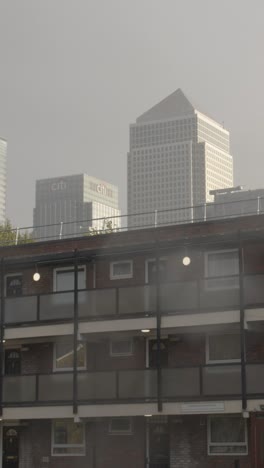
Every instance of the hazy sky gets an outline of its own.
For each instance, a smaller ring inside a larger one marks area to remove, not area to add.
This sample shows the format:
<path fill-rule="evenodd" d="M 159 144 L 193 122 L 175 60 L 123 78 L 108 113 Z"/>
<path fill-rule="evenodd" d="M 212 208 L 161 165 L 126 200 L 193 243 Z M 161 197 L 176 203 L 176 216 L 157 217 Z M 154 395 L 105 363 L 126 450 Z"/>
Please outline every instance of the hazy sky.
<path fill-rule="evenodd" d="M 137 116 L 179 87 L 202 110 L 226 125 L 230 131 L 235 167 L 235 184 L 245 184 L 248 188 L 264 187 L 263 173 L 264 101 L 264 0 L 0 0 L 0 135 L 8 140 L 8 188 L 7 213 L 13 224 L 20 226 L 31 225 L 35 191 L 35 180 L 39 178 L 85 172 L 119 185 L 122 210 L 126 212 L 126 156 L 128 148 L 128 128 Z"/>

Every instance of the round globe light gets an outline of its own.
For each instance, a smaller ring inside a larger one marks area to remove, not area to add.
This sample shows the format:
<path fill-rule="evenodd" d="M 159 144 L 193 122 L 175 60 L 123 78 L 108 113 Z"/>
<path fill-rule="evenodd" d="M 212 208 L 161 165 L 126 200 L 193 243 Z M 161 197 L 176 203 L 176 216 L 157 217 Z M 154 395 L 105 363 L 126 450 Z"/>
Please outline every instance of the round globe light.
<path fill-rule="evenodd" d="M 37 282 L 38 281 L 40 280 L 40 274 L 37 272 L 35 272 L 33 276 L 33 280 Z"/>
<path fill-rule="evenodd" d="M 191 261 L 190 257 L 186 256 L 182 259 L 182 262 L 184 266 L 189 266 L 191 262 Z"/>

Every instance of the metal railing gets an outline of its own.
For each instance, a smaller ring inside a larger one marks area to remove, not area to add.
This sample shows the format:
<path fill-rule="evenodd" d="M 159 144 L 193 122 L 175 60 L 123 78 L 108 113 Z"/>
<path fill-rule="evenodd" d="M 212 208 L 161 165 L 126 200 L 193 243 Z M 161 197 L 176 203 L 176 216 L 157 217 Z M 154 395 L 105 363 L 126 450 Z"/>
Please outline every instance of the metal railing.
<path fill-rule="evenodd" d="M 227 277 L 215 277 L 183 280 L 167 282 L 161 282 L 159 289 L 161 314 L 172 314 L 204 311 L 231 310 L 239 308 L 239 286 L 237 274 Z M 156 286 L 151 284 L 135 285 L 94 289 L 84 289 L 78 291 L 78 319 L 82 321 L 112 319 L 119 317 L 144 317 L 156 314 Z M 4 297 L 4 325 L 11 326 L 27 323 L 38 323 L 60 321 L 72 321 L 74 317 L 74 291 L 65 291 L 9 297 Z M 249 308 L 264 306 L 264 274 L 244 274 L 244 295 L 245 307 Z"/>
<path fill-rule="evenodd" d="M 202 222 L 225 219 L 264 213 L 264 206 L 263 197 L 259 197 L 225 202 L 216 202 L 187 206 L 171 209 L 166 209 L 142 212 L 138 212 L 117 216 L 113 216 L 78 220 L 74 221 L 61 221 L 57 223 L 33 226 L 19 227 L 10 230 L 6 235 L 0 234 L 0 244 L 1 246 L 53 240 L 61 240 L 66 238 L 79 237 L 141 229 L 198 222 Z"/>
<path fill-rule="evenodd" d="M 241 367 L 240 362 L 236 363 L 196 365 L 162 368 L 162 401 L 196 401 L 227 397 L 233 399 L 241 399 Z M 77 396 L 78 404 L 83 404 L 91 402 L 106 403 L 120 403 L 137 401 L 152 402 L 157 400 L 157 369 L 146 368 L 131 370 L 115 370 L 77 371 Z M 73 397 L 73 372 L 69 371 L 44 374 L 29 374 L 9 376 L 3 376 L 3 401 L 5 406 L 20 405 L 71 404 Z M 248 396 L 253 399 L 264 395 L 264 363 L 248 363 L 246 367 Z"/>

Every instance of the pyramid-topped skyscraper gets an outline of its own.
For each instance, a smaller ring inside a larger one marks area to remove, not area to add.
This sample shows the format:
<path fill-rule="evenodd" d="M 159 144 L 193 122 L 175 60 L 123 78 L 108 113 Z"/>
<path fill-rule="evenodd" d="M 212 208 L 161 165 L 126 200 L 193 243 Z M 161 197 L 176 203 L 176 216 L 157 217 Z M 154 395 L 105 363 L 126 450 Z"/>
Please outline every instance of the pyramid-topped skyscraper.
<path fill-rule="evenodd" d="M 193 211 L 192 207 L 212 200 L 209 191 L 233 186 L 233 159 L 230 153 L 229 133 L 223 126 L 199 111 L 195 107 L 186 97 L 180 88 L 137 118 L 136 123 L 130 125 L 130 149 L 128 155 L 128 204 L 129 226 L 145 226 L 154 224 L 180 222 L 193 219 Z"/>

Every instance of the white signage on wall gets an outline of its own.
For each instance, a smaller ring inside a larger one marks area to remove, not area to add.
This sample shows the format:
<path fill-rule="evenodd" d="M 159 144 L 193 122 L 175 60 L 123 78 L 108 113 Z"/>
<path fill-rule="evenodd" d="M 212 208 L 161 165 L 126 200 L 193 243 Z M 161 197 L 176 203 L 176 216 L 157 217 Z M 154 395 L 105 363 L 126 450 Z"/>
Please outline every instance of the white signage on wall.
<path fill-rule="evenodd" d="M 59 181 L 53 182 L 51 185 L 51 190 L 54 191 L 58 191 L 65 190 L 67 187 L 67 185 L 65 181 L 61 180 Z"/>
<path fill-rule="evenodd" d="M 108 187 L 103 184 L 99 184 L 92 182 L 90 182 L 90 189 L 94 191 L 95 191 L 101 195 L 106 196 L 112 198 L 113 198 L 113 193 L 112 189 Z"/>
<path fill-rule="evenodd" d="M 220 401 L 218 402 L 205 402 L 185 403 L 181 404 L 181 413 L 186 414 L 192 414 L 196 413 L 200 414 L 207 413 L 220 413 L 225 411 L 225 406 L 224 402 Z"/>

